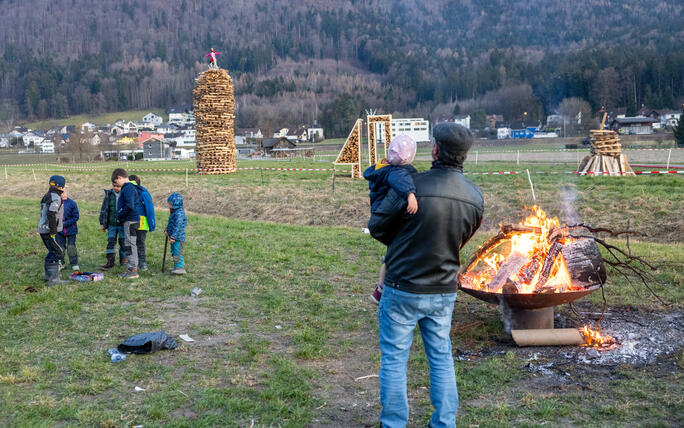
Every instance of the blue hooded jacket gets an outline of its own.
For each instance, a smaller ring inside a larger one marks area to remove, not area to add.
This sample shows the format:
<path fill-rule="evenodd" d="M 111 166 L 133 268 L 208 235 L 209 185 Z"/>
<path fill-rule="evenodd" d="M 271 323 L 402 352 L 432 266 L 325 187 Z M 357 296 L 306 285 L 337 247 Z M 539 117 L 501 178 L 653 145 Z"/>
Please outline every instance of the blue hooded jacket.
<path fill-rule="evenodd" d="M 139 222 L 140 218 L 139 213 L 142 210 L 141 205 L 140 189 L 135 184 L 128 182 L 122 186 L 117 206 L 117 220 L 122 224 L 127 221 L 135 222 Z"/>
<path fill-rule="evenodd" d="M 171 211 L 166 229 L 169 237 L 173 237 L 175 241 L 185 242 L 185 230 L 187 223 L 187 218 L 183 206 L 183 197 L 178 193 L 172 193 L 167 200 L 171 206 Z"/>
<path fill-rule="evenodd" d="M 79 219 L 79 211 L 76 202 L 69 198 L 67 198 L 63 204 L 64 211 L 63 212 L 63 229 L 62 233 L 66 236 L 70 236 L 78 234 L 77 222 Z"/>
<path fill-rule="evenodd" d="M 141 224 L 139 230 L 148 230 L 151 232 L 155 230 L 156 226 L 154 206 L 152 198 L 149 192 L 143 186 L 137 185 L 138 189 L 141 191 L 140 196 L 141 202 L 138 208 L 138 213 L 140 216 Z"/>
<path fill-rule="evenodd" d="M 412 174 L 416 174 L 417 170 L 411 165 L 386 165 L 379 164 L 377 165 L 372 165 L 365 170 L 363 175 L 365 179 L 369 181 L 371 212 L 374 212 L 392 187 L 405 201 L 410 193 L 415 193 L 416 189 L 412 178 Z"/>

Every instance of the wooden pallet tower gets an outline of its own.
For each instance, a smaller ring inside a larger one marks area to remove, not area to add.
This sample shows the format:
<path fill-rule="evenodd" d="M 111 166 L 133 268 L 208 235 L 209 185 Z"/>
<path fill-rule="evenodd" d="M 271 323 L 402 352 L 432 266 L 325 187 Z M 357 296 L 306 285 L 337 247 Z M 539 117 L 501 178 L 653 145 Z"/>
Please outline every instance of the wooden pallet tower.
<path fill-rule="evenodd" d="M 598 129 L 600 130 L 591 130 L 591 155 L 585 157 L 581 162 L 578 168 L 578 173 L 582 174 L 613 175 L 633 175 L 634 173 L 629 164 L 626 157 L 621 151 L 621 145 L 617 132 L 609 130 Z"/>
<path fill-rule="evenodd" d="M 351 178 L 361 178 L 361 150 L 362 120 L 358 118 L 352 129 L 334 163 L 334 165 L 351 165 L 352 169 Z"/>
<path fill-rule="evenodd" d="M 391 139 L 391 124 L 392 116 L 388 114 L 389 115 L 369 115 L 367 118 L 368 139 L 369 151 L 369 165 L 376 164 L 378 160 L 377 147 L 377 142 L 380 138 L 384 144 L 384 154 L 381 158 L 387 158 L 387 152 L 389 143 Z M 381 128 L 382 135 L 379 135 L 378 128 Z M 378 124 L 381 124 L 385 126 L 378 127 Z"/>
<path fill-rule="evenodd" d="M 217 68 L 208 70 L 200 74 L 196 81 L 193 92 L 196 129 L 196 146 L 195 150 L 197 166 L 200 174 L 221 174 L 235 172 L 237 167 L 234 128 L 234 113 L 235 109 L 233 84 L 232 79 L 224 69 Z"/>

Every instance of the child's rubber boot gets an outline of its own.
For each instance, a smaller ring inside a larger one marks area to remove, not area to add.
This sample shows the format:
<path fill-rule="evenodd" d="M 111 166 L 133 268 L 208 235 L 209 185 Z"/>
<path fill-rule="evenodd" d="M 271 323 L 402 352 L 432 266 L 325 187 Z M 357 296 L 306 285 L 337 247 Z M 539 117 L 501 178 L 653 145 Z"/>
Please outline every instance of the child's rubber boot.
<path fill-rule="evenodd" d="M 47 286 L 50 287 L 56 285 L 62 285 L 69 284 L 70 281 L 59 280 L 59 264 L 55 262 L 56 263 L 52 263 L 46 264 L 46 277 L 48 278 L 47 282 Z"/>
<path fill-rule="evenodd" d="M 175 267 L 171 272 L 171 274 L 178 275 L 182 275 L 186 274 L 186 271 L 184 267 Z"/>

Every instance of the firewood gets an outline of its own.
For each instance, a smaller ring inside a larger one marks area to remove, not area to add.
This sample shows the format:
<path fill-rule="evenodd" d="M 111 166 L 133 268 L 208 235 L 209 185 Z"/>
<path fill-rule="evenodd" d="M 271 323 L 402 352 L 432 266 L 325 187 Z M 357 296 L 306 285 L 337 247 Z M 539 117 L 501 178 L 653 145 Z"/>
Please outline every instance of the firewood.
<path fill-rule="evenodd" d="M 352 178 L 361 178 L 360 168 L 361 170 L 361 128 L 362 120 L 358 118 L 346 141 L 334 163 L 336 165 L 352 165 Z"/>
<path fill-rule="evenodd" d="M 499 268 L 497 275 L 493 279 L 488 286 L 488 292 L 498 292 L 498 290 L 502 288 L 508 279 L 519 271 L 525 264 L 529 262 L 529 258 L 522 254 L 518 253 L 513 253 L 503 262 Z"/>
<path fill-rule="evenodd" d="M 200 74 L 196 82 L 193 92 L 196 127 L 196 160 L 199 174 L 221 174 L 235 172 L 237 165 L 237 153 L 235 145 L 234 124 L 234 96 L 232 79 L 224 69 L 211 69 Z"/>
<path fill-rule="evenodd" d="M 590 238 L 583 238 L 567 243 L 562 247 L 561 252 L 565 260 L 569 270 L 573 287 L 580 287 L 584 288 L 589 286 L 606 283 L 606 270 L 604 265 L 602 256 L 595 240 Z"/>
<path fill-rule="evenodd" d="M 389 115 L 371 115 L 367 116 L 368 143 L 369 145 L 369 164 L 374 164 L 378 161 L 377 154 L 377 143 L 378 135 L 376 135 L 376 123 L 384 123 L 384 133 L 383 137 L 384 147 L 384 158 L 387 158 L 387 150 L 391 137 L 391 122 L 392 116 L 388 114 Z"/>

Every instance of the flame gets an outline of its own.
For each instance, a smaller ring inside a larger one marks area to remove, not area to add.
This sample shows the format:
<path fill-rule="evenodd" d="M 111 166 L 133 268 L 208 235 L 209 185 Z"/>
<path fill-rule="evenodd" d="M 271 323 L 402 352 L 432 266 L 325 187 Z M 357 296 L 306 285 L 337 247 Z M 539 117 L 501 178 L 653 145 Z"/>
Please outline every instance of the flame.
<path fill-rule="evenodd" d="M 579 329 L 584 336 L 587 343 L 581 346 L 588 346 L 599 347 L 603 345 L 609 345 L 615 342 L 614 338 L 608 335 L 601 335 L 598 330 L 593 330 L 586 325 Z"/>
<path fill-rule="evenodd" d="M 541 281 L 543 265 L 554 242 L 558 242 L 562 245 L 572 241 L 556 217 L 550 218 L 539 206 L 534 206 L 529 209 L 533 212 L 511 231 L 504 226 L 500 226 L 506 237 L 475 260 L 461 277 L 462 287 L 499 293 L 512 291 L 512 285 L 517 289 L 513 292 L 528 294 L 542 292 L 552 292 L 559 293 L 574 290 L 565 259 L 559 250 L 555 256 L 548 276 L 544 276 L 545 281 Z M 507 278 L 496 278 L 501 268 L 507 260 L 515 260 L 518 264 L 508 265 L 502 275 L 511 271 Z"/>

